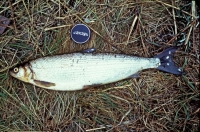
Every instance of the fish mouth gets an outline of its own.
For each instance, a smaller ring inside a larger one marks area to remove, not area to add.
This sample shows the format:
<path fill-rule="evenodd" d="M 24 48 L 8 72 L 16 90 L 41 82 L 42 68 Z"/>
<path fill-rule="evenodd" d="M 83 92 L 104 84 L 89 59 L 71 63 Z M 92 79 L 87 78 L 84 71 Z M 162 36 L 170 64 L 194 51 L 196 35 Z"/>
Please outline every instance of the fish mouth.
<path fill-rule="evenodd" d="M 9 72 L 11 76 L 15 77 L 16 76 L 14 72 L 11 70 Z"/>

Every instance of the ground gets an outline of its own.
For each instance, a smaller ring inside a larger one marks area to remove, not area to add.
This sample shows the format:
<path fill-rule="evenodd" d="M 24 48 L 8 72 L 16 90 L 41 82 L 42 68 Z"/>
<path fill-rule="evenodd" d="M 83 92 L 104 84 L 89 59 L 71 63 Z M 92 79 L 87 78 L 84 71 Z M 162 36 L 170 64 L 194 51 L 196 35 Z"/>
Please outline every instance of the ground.
<path fill-rule="evenodd" d="M 190 131 L 194 132 L 198 131 L 199 125 L 199 79 L 199 25 L 197 12 L 199 11 L 194 1 L 168 0 L 73 0 L 34 0 L 30 1 L 22 0 L 1 0 L 0 5 L 0 15 L 9 18 L 10 22 L 6 29 L 0 36 L 0 131 L 91 131 Z M 110 52 L 145 57 L 152 57 L 167 48 L 172 46 L 177 46 L 179 47 L 173 58 L 175 64 L 183 69 L 186 74 L 179 76 L 162 72 L 154 69 L 146 70 L 140 72 L 139 78 L 122 80 L 118 82 L 89 89 L 80 91 L 67 92 L 61 92 L 44 89 L 22 82 L 14 78 L 9 75 L 9 69 L 17 65 L 39 57 L 76 52 L 89 48 L 95 48 L 98 53 Z M 80 23 L 86 24 L 91 29 L 91 36 L 88 42 L 82 45 L 74 43 L 70 37 L 70 31 L 73 26 Z"/>

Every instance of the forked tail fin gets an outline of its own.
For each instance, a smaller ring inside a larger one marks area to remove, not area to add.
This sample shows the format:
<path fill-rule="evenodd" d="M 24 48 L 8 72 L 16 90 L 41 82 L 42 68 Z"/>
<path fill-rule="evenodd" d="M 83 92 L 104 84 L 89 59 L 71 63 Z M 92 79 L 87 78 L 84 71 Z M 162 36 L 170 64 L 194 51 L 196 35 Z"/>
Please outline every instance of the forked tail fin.
<path fill-rule="evenodd" d="M 165 50 L 161 53 L 153 57 L 155 58 L 159 58 L 161 63 L 160 66 L 157 67 L 157 69 L 162 71 L 178 75 L 182 75 L 183 73 L 182 69 L 181 69 L 176 66 L 175 65 L 172 59 L 173 54 L 177 49 L 179 47 L 171 47 Z"/>

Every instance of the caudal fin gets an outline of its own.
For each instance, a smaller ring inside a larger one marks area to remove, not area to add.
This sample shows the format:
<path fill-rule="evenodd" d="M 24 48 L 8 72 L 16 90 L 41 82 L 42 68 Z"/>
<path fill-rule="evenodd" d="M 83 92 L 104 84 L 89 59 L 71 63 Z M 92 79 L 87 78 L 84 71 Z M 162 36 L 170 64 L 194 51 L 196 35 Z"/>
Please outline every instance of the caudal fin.
<path fill-rule="evenodd" d="M 156 68 L 159 70 L 170 73 L 178 75 L 182 75 L 183 73 L 182 69 L 178 68 L 180 67 L 175 66 L 175 65 L 172 59 L 173 54 L 177 49 L 179 47 L 171 47 L 165 50 L 161 53 L 153 57 L 155 58 L 159 58 L 161 63 L 162 64 L 158 67 Z"/>

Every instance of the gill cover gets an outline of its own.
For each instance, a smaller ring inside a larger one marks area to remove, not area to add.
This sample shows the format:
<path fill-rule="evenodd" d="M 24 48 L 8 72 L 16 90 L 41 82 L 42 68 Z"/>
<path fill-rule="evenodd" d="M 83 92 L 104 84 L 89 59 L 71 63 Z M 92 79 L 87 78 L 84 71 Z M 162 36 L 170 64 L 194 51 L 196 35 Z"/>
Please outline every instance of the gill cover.
<path fill-rule="evenodd" d="M 162 71 L 178 75 L 182 75 L 183 73 L 182 69 L 176 66 L 175 65 L 172 59 L 172 57 L 174 53 L 177 49 L 179 47 L 172 47 L 168 48 L 161 53 L 153 57 L 155 58 L 159 58 L 161 63 L 160 66 L 157 67 L 157 69 Z"/>

